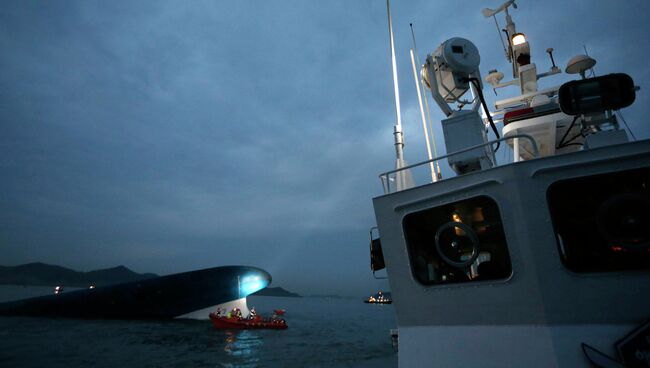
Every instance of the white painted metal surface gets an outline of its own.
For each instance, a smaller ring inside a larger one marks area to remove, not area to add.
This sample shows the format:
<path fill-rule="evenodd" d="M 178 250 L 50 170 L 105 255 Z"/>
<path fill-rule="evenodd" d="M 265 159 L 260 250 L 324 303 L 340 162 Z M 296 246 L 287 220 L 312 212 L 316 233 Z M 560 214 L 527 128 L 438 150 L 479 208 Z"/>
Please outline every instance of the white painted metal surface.
<path fill-rule="evenodd" d="M 222 310 L 224 314 L 233 309 L 233 308 L 237 308 L 241 310 L 244 317 L 247 317 L 250 313 L 250 312 L 247 306 L 246 298 L 243 298 L 212 306 L 200 310 L 194 311 L 174 318 L 181 319 L 190 319 L 205 320 L 209 319 L 209 314 L 217 311 L 218 307 Z"/>
<path fill-rule="evenodd" d="M 581 367 L 591 367 L 580 346 L 576 341 L 582 341 L 610 356 L 617 356 L 612 341 L 612 337 L 623 336 L 636 326 L 629 324 L 584 324 L 550 325 L 525 325 L 497 326 L 484 325 L 427 327 L 403 327 L 399 329 L 399 367 L 466 367 L 497 368 L 510 367 L 543 368 L 564 367 L 568 368 Z"/>
<path fill-rule="evenodd" d="M 549 213 L 546 195 L 550 185 L 560 180 L 650 166 L 650 140 L 646 140 L 520 162 L 449 179 L 376 198 L 374 205 L 399 328 L 399 360 L 402 367 L 486 367 L 523 366 L 556 367 L 589 367 L 588 361 L 581 356 L 581 343 L 586 343 L 610 354 L 612 345 L 635 325 L 650 317 L 650 272 L 618 272 L 579 274 L 569 271 L 562 263 Z M 416 281 L 412 270 L 402 222 L 406 214 L 485 194 L 498 203 L 503 222 L 512 263 L 512 274 L 507 280 L 450 285 L 425 286 Z"/>

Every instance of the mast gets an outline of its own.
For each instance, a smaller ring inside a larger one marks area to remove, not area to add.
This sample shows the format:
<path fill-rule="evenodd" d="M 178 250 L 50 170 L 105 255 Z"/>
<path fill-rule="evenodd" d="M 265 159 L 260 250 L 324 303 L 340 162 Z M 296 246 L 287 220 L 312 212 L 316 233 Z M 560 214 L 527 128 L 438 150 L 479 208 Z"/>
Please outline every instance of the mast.
<path fill-rule="evenodd" d="M 392 70 L 397 121 L 394 127 L 394 142 L 396 154 L 396 169 L 399 169 L 407 165 L 403 155 L 404 141 L 401 120 L 401 110 L 400 105 L 398 81 L 396 59 L 392 23 L 392 19 L 390 9 L 390 0 L 387 0 L 387 10 L 389 34 L 391 54 Z M 412 176 L 409 170 L 403 170 L 396 173 L 396 190 L 398 191 L 409 188 L 414 186 Z"/>

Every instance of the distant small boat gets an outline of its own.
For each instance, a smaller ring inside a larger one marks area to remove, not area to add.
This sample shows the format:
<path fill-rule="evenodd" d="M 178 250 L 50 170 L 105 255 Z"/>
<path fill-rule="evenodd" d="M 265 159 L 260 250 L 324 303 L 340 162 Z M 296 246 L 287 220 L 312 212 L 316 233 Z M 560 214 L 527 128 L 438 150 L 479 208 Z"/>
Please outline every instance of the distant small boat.
<path fill-rule="evenodd" d="M 390 304 L 392 303 L 392 299 L 390 298 L 390 294 L 386 294 L 379 291 L 378 293 L 371 296 L 367 299 L 364 300 L 365 303 L 376 304 Z"/>
<path fill-rule="evenodd" d="M 214 327 L 218 329 L 287 329 L 288 326 L 285 320 L 280 318 L 272 318 L 268 319 L 257 316 L 250 318 L 241 318 L 234 316 L 229 317 L 227 316 L 219 316 L 215 313 L 210 313 L 209 317 Z"/>

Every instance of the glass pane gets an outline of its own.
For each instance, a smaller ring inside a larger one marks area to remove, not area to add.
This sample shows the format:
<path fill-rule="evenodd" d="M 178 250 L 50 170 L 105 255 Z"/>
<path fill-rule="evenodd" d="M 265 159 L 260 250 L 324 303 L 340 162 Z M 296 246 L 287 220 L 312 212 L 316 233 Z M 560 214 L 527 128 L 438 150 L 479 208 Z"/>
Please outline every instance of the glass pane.
<path fill-rule="evenodd" d="M 512 271 L 511 264 L 497 203 L 489 197 L 481 196 L 410 214 L 405 217 L 403 223 L 413 273 L 417 280 L 427 285 L 490 280 L 508 278 Z"/>

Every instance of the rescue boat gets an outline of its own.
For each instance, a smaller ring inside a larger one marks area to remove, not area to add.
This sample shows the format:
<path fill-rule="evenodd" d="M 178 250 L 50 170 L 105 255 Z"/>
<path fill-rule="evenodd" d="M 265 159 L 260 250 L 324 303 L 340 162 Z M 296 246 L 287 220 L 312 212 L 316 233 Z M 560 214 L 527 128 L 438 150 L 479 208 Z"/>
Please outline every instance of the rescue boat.
<path fill-rule="evenodd" d="M 214 327 L 218 329 L 287 329 L 288 325 L 284 319 L 275 317 L 269 318 L 264 318 L 260 316 L 256 316 L 249 318 L 243 318 L 235 316 L 220 316 L 215 313 L 210 313 L 209 317 Z"/>

